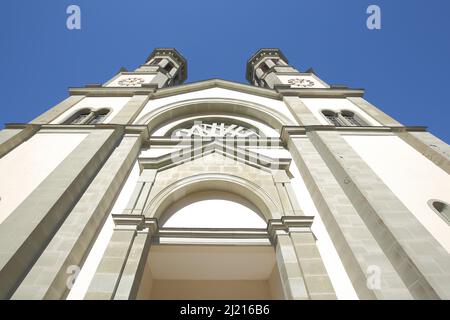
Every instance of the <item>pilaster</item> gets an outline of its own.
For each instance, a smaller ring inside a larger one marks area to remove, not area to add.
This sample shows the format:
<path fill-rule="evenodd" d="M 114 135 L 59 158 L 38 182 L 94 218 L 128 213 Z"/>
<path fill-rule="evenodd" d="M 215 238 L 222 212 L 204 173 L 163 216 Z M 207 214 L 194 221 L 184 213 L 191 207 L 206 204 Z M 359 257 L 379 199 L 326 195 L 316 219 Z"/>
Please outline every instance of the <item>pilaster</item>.
<path fill-rule="evenodd" d="M 301 217 L 286 216 L 281 219 L 273 220 L 269 221 L 268 231 L 275 246 L 277 266 L 280 271 L 280 277 L 286 299 L 302 300 L 307 299 L 336 299 L 333 288 L 330 281 L 315 243 L 315 239 L 310 228 L 313 218 L 305 216 Z"/>
<path fill-rule="evenodd" d="M 0 226 L 0 298 L 6 299 L 10 297 L 25 276 L 30 267 L 39 256 L 71 209 L 95 176 L 100 168 L 111 153 L 123 132 L 119 129 L 104 129 L 92 131 L 65 159 L 8 217 Z"/>
<path fill-rule="evenodd" d="M 330 169 L 309 139 L 303 135 L 288 135 L 287 140 L 288 147 L 316 206 L 356 292 L 360 299 L 412 299 L 411 294 L 393 267 L 391 263 L 354 207 Z M 378 267 L 382 275 L 380 287 L 368 287 L 368 272 L 374 266 Z"/>
<path fill-rule="evenodd" d="M 150 219 L 144 220 L 144 216 L 134 215 L 124 215 L 122 214 L 113 216 L 116 226 L 107 248 L 97 269 L 93 279 L 85 296 L 87 300 L 93 299 L 98 300 L 125 299 L 135 298 L 138 288 L 139 283 L 150 247 L 151 241 L 151 236 L 157 231 L 157 224 L 156 220 Z"/>
<path fill-rule="evenodd" d="M 325 161 L 332 170 L 334 176 L 350 200 L 367 227 L 373 235 L 415 299 L 450 299 L 450 255 L 445 250 L 395 195 L 347 143 L 337 132 L 317 132 L 309 132 L 308 135 Z"/>
<path fill-rule="evenodd" d="M 13 295 L 13 299 L 63 299 L 68 291 L 66 283 L 68 275 L 66 272 L 68 267 L 73 265 L 81 267 L 92 242 L 106 217 L 137 156 L 140 149 L 141 141 L 140 134 L 126 134 L 120 143 L 111 155 L 65 220 L 44 251 Z"/>

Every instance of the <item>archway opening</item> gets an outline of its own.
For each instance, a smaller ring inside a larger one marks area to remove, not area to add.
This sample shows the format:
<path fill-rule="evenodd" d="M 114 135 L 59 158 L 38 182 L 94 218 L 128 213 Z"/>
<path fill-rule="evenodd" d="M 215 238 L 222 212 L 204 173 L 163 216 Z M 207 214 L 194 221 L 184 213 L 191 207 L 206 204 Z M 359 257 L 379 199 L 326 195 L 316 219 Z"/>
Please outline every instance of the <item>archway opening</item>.
<path fill-rule="evenodd" d="M 262 215 L 256 207 L 246 199 L 234 194 L 221 191 L 204 191 L 191 194 L 172 204 L 163 214 L 161 223 L 163 227 L 174 228 L 259 228 L 263 229 L 267 227 L 267 223 L 262 217 Z"/>
<path fill-rule="evenodd" d="M 238 194 L 221 190 L 203 190 L 187 194 L 166 207 L 159 218 L 161 228 L 158 239 L 153 242 L 148 253 L 136 296 L 136 299 L 284 299 L 274 248 L 269 242 L 264 243 L 242 238 L 239 232 L 251 232 L 266 233 L 267 223 L 260 211 L 253 203 Z M 226 239 L 218 238 L 217 233 L 225 229 L 234 234 Z M 168 243 L 164 238 L 164 231 L 173 239 Z M 201 241 L 195 240 L 198 230 L 201 230 Z M 178 239 L 177 232 L 181 235 Z"/>
<path fill-rule="evenodd" d="M 203 245 L 152 245 L 150 249 L 138 289 L 136 298 L 148 300 L 185 299 L 189 300 L 193 299 L 212 300 L 217 299 L 236 300 L 255 300 L 284 299 L 284 296 L 274 250 L 272 246 Z"/>

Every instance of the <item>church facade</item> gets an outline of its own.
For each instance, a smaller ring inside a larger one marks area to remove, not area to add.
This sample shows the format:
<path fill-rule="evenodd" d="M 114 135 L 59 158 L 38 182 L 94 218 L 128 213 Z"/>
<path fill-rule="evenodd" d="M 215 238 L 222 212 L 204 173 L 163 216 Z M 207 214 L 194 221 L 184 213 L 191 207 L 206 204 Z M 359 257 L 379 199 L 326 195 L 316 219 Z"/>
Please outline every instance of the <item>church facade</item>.
<path fill-rule="evenodd" d="M 158 48 L 134 71 L 120 70 L 109 82 L 70 89 L 68 98 L 27 124 L 7 124 L 0 135 L 0 299 L 450 299 L 450 146 L 428 132 L 425 127 L 403 125 L 364 99 L 364 90 L 328 84 L 311 70 L 299 72 L 278 49 L 261 49 L 248 60 L 246 74 L 249 85 L 216 79 L 184 84 L 187 74 L 187 60 L 173 48 Z"/>

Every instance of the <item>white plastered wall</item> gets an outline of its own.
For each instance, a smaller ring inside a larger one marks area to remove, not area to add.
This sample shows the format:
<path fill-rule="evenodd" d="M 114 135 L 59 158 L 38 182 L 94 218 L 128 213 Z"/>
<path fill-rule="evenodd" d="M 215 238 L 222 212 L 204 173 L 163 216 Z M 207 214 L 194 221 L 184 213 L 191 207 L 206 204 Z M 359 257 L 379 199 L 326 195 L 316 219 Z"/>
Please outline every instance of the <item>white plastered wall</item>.
<path fill-rule="evenodd" d="M 438 199 L 450 203 L 450 176 L 444 171 L 401 139 L 392 135 L 344 135 L 345 139 L 370 167 L 426 228 L 446 250 L 450 253 L 450 228 L 442 218 L 430 208 L 427 202 L 431 199 Z"/>
<path fill-rule="evenodd" d="M 62 114 L 50 123 L 53 124 L 60 124 L 64 122 L 68 118 L 73 115 L 77 111 L 86 108 L 90 108 L 95 111 L 101 109 L 106 108 L 111 110 L 107 116 L 103 123 L 109 123 L 125 105 L 130 99 L 130 97 L 86 97 Z"/>
<path fill-rule="evenodd" d="M 374 119 L 368 114 L 361 109 L 350 101 L 346 99 L 342 98 L 302 98 L 301 100 L 306 106 L 320 122 L 323 125 L 328 125 L 328 122 L 321 112 L 324 110 L 330 110 L 336 112 L 340 111 L 345 110 L 351 111 L 355 113 L 368 124 L 374 126 L 381 126 L 381 124 Z"/>
<path fill-rule="evenodd" d="M 47 133 L 39 132 L 0 159 L 0 224 L 19 206 L 21 202 L 27 198 L 32 192 L 80 143 L 88 134 L 87 132 L 61 133 Z"/>

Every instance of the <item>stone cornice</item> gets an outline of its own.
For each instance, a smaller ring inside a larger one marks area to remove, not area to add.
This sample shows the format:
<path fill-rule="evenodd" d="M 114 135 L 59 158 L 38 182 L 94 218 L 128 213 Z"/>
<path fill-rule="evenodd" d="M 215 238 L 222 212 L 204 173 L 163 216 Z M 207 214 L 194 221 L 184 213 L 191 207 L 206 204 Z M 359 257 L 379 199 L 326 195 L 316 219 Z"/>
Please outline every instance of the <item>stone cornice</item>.
<path fill-rule="evenodd" d="M 214 153 L 218 153 L 228 158 L 256 167 L 269 171 L 275 167 L 282 170 L 288 170 L 291 162 L 291 159 L 278 158 L 274 158 L 253 152 L 243 148 L 233 140 L 233 144 L 228 144 L 223 140 L 215 140 L 211 141 L 207 140 L 196 140 L 196 144 L 184 146 L 181 150 L 174 150 L 174 152 L 157 157 L 143 157 L 139 158 L 139 165 L 145 169 L 153 169 L 164 170 L 186 162 L 187 161 L 191 161 L 200 157 Z"/>
<path fill-rule="evenodd" d="M 423 132 L 427 131 L 427 127 L 423 126 L 377 126 L 355 127 L 338 127 L 331 125 L 312 125 L 310 126 L 283 126 L 280 134 L 282 142 L 287 142 L 290 136 L 305 136 L 307 132 L 316 131 L 336 131 L 354 133 L 358 132 L 375 133 L 383 133 L 412 132 Z"/>
<path fill-rule="evenodd" d="M 284 96 L 296 96 L 306 98 L 310 97 L 323 98 L 334 98 L 357 97 L 361 97 L 365 94 L 363 89 L 349 89 L 340 87 L 334 88 L 290 88 L 290 86 L 280 84 L 276 86 L 275 90 L 219 79 L 210 79 L 207 80 L 169 87 L 166 87 L 158 89 L 153 86 L 131 87 L 85 87 L 69 88 L 70 95 L 79 95 L 103 97 L 110 97 L 131 96 L 139 94 L 144 95 L 149 95 L 154 99 L 173 96 L 212 88 L 221 88 L 273 99 L 282 100 Z"/>
<path fill-rule="evenodd" d="M 350 89 L 338 87 L 322 88 L 292 88 L 288 85 L 279 84 L 275 86 L 275 90 L 283 96 L 297 96 L 301 98 L 335 98 L 358 97 L 364 97 L 364 89 Z"/>
<path fill-rule="evenodd" d="M 274 219 L 270 220 L 268 224 L 267 231 L 270 236 L 271 240 L 275 243 L 277 242 L 277 237 L 281 235 L 288 235 L 295 232 L 307 232 L 312 233 L 311 228 L 313 222 L 314 216 L 284 216 L 280 219 Z"/>

